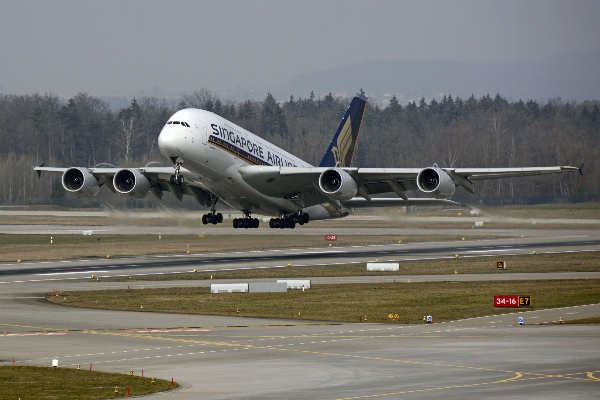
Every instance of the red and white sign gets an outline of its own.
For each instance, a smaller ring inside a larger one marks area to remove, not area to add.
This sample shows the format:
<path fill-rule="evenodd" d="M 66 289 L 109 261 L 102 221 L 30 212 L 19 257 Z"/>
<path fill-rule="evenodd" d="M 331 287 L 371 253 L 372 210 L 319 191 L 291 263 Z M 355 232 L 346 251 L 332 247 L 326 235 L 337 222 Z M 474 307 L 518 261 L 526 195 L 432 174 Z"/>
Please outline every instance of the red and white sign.
<path fill-rule="evenodd" d="M 494 307 L 519 307 L 519 296 L 517 295 L 501 295 L 497 296 L 494 296 Z"/>
<path fill-rule="evenodd" d="M 328 241 L 336 241 L 337 239 L 337 235 L 325 235 L 325 240 Z"/>

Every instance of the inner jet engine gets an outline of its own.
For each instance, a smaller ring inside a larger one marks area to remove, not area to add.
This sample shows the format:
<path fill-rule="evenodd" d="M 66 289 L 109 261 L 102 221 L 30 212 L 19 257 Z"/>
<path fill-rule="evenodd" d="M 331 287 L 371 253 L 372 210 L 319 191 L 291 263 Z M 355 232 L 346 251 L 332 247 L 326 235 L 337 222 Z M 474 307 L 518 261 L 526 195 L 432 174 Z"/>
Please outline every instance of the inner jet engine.
<path fill-rule="evenodd" d="M 87 198 L 95 196 L 99 190 L 99 186 L 96 179 L 87 168 L 70 168 L 63 173 L 62 180 L 62 184 L 65 190 L 72 193 L 81 198 Z"/>
<path fill-rule="evenodd" d="M 113 179 L 113 184 L 117 192 L 127 195 L 132 198 L 139 199 L 145 199 L 151 189 L 151 185 L 147 178 L 137 169 L 122 169 L 116 173 Z"/>
<path fill-rule="evenodd" d="M 421 170 L 417 177 L 417 183 L 418 187 L 421 191 L 438 199 L 446 199 L 451 197 L 455 191 L 455 185 L 453 180 L 446 172 L 439 168 L 435 167 L 432 167 Z"/>
<path fill-rule="evenodd" d="M 319 178 L 319 188 L 326 194 L 338 200 L 348 200 L 353 198 L 357 193 L 357 186 L 355 181 L 348 173 L 341 169 L 329 169 L 322 172 Z"/>

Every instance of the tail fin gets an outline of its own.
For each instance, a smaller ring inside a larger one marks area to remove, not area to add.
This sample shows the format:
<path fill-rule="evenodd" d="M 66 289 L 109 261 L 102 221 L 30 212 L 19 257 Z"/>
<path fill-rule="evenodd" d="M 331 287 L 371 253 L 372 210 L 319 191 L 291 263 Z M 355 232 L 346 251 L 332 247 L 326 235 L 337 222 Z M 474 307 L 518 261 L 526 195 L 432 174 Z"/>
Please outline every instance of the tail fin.
<path fill-rule="evenodd" d="M 352 163 L 362 119 L 364 111 L 367 102 L 359 97 L 354 97 L 335 134 L 318 167 L 350 167 Z"/>

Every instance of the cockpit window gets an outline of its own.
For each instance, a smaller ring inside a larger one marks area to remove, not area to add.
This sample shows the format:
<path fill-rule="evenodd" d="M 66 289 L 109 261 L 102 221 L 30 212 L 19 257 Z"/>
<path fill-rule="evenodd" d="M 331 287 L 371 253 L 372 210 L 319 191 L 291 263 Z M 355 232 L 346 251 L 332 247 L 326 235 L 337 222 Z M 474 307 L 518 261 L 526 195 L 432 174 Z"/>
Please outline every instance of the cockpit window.
<path fill-rule="evenodd" d="M 173 121 L 168 121 L 167 124 L 180 124 L 186 127 L 190 127 L 191 129 L 191 127 L 187 122 Z"/>

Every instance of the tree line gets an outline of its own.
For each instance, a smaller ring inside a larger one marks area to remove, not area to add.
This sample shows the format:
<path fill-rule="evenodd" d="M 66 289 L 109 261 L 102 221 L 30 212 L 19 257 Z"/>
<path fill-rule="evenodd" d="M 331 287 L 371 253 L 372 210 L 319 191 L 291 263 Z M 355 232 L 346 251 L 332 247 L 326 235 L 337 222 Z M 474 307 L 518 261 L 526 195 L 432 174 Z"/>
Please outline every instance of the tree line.
<path fill-rule="evenodd" d="M 67 201 L 58 174 L 45 174 L 40 182 L 31 168 L 36 165 L 92 167 L 101 163 L 127 167 L 143 166 L 152 161 L 170 165 L 157 147 L 158 134 L 170 116 L 179 109 L 191 107 L 212 111 L 315 165 L 319 162 L 351 99 L 330 94 L 317 99 L 312 93 L 304 98 L 276 99 L 269 93 L 263 101 L 248 100 L 241 102 L 223 101 L 214 93 L 203 88 L 174 102 L 154 97 L 134 98 L 127 108 L 113 110 L 101 98 L 82 92 L 65 101 L 54 94 L 0 95 L 0 203 L 5 204 L 30 204 Z M 599 194 L 600 110 L 598 102 L 563 101 L 559 98 L 545 101 L 512 101 L 498 95 L 464 99 L 450 95 L 428 101 L 423 98 L 402 106 L 394 95 L 386 107 L 368 102 L 353 164 L 357 167 L 426 167 L 436 163 L 442 167 L 502 167 L 568 165 L 578 166 L 585 161 L 585 180 L 571 174 L 485 181 L 476 183 L 476 195 L 464 197 L 465 201 L 504 202 L 573 201 L 597 200 Z"/>

